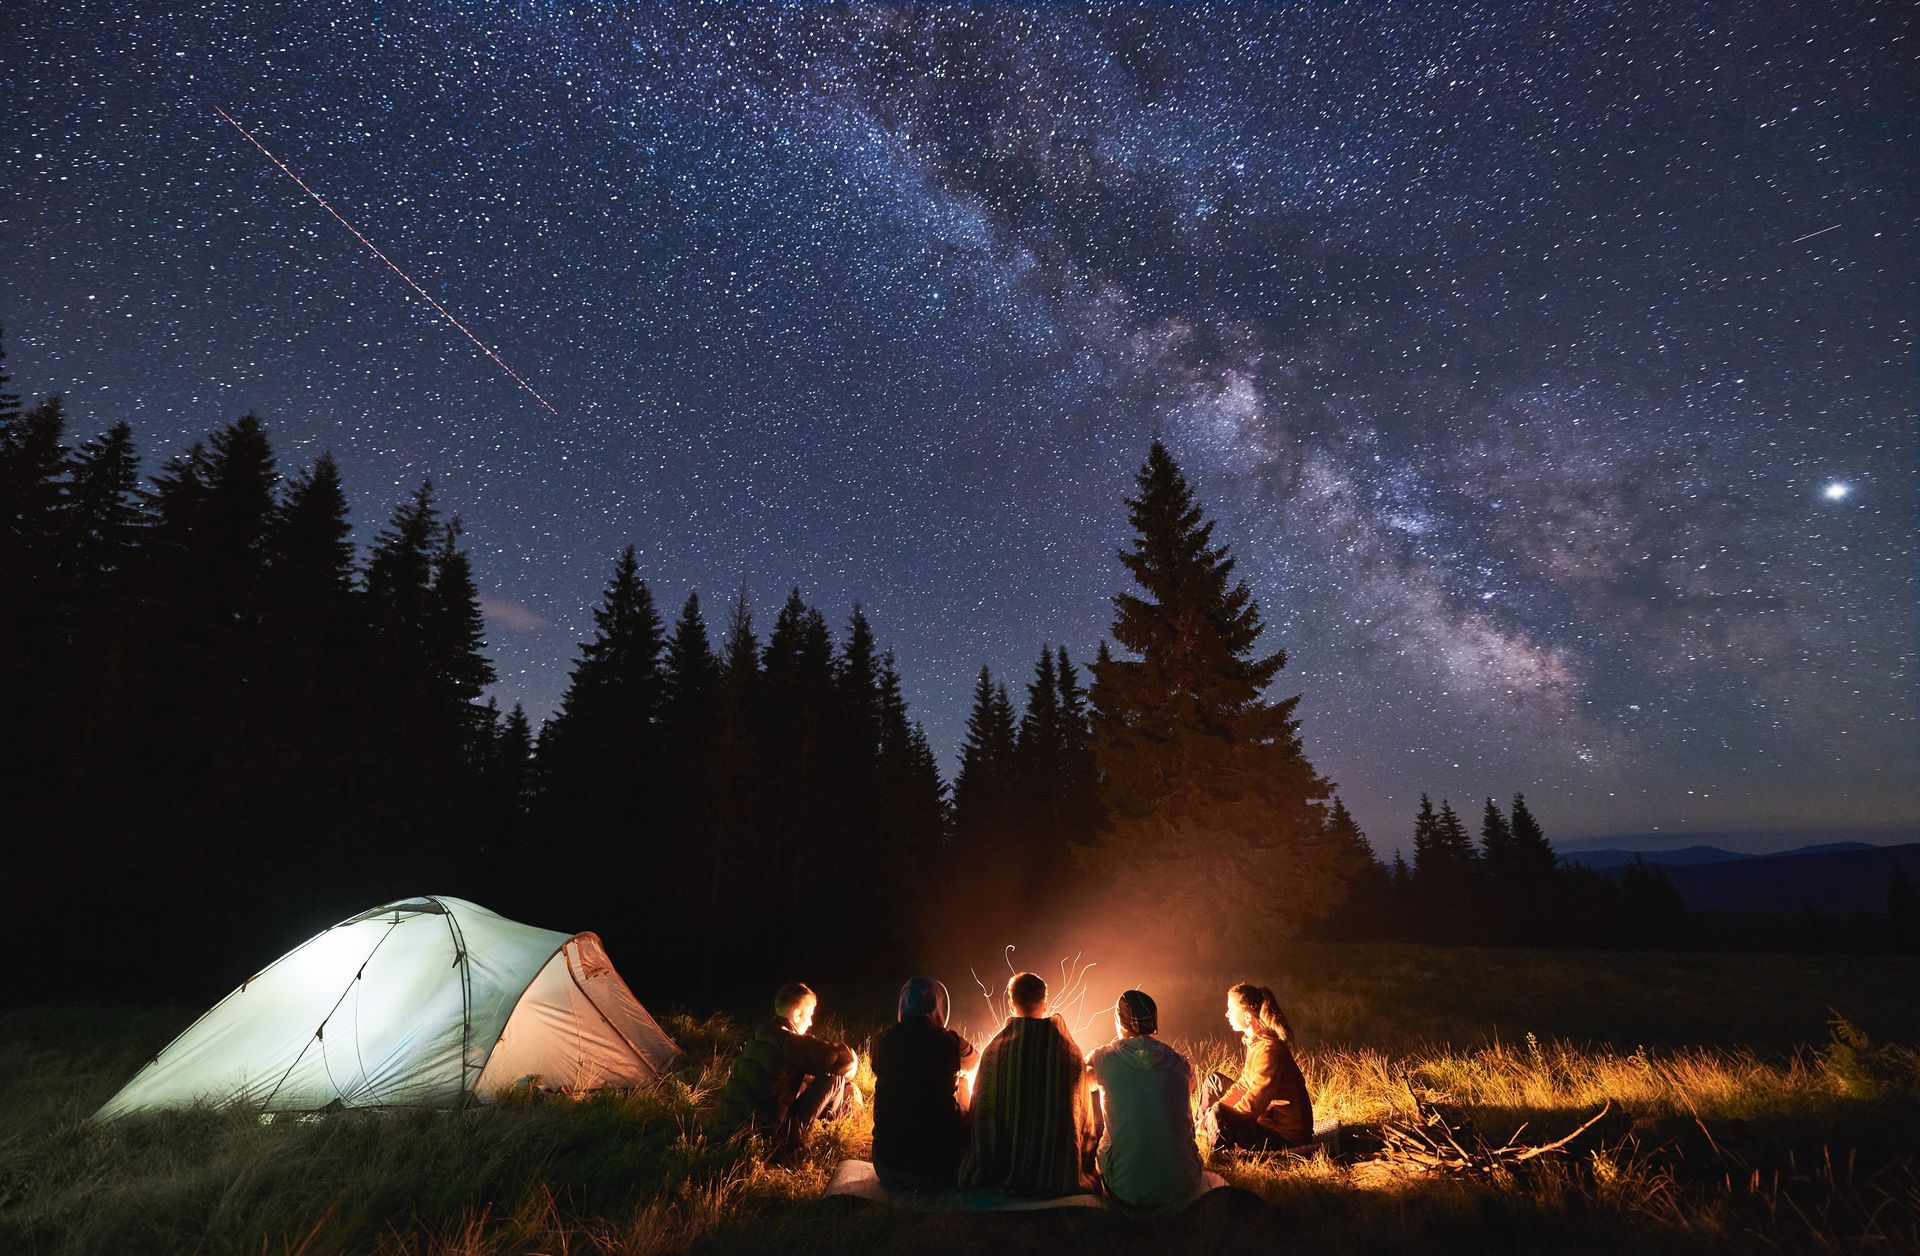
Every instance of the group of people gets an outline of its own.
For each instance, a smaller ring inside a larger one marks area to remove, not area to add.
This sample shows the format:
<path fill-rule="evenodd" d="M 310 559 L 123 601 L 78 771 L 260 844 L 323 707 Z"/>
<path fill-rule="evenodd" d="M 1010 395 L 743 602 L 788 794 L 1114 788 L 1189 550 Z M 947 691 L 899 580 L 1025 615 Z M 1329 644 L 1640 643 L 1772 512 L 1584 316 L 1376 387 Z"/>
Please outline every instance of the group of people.
<path fill-rule="evenodd" d="M 1128 990 L 1115 1003 L 1115 1040 L 1083 1057 L 1060 1016 L 1050 1014 L 1046 982 L 1025 971 L 1007 982 L 1007 1022 L 983 1050 L 949 1027 L 948 991 L 938 980 L 915 976 L 900 991 L 897 1021 L 872 1043 L 874 1169 L 890 1190 L 992 1189 L 1045 1198 L 1104 1188 L 1125 1204 L 1150 1208 L 1190 1197 L 1201 1182 L 1200 1138 L 1214 1147 L 1265 1150 L 1307 1143 L 1315 1133 L 1310 1097 L 1292 1051 L 1289 1025 L 1270 989 L 1242 983 L 1227 991 L 1226 1018 L 1245 1043 L 1245 1061 L 1237 1076 L 1222 1070 L 1197 1081 L 1190 1061 L 1159 1037 L 1157 1006 L 1143 991 Z M 769 1134 L 778 1155 L 802 1146 L 813 1121 L 837 1119 L 865 1100 L 852 1080 L 860 1061 L 851 1047 L 810 1035 L 819 999 L 805 984 L 793 983 L 776 993 L 773 1018 L 755 1028 L 733 1066 L 719 1105 L 723 1126 L 757 1128 Z"/>

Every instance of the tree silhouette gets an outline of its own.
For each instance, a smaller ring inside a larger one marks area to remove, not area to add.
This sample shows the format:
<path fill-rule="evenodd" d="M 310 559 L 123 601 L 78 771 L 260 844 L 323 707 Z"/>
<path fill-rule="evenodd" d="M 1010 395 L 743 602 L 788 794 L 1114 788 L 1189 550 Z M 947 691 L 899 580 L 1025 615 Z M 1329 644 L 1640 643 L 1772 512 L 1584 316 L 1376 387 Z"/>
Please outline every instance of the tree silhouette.
<path fill-rule="evenodd" d="M 1285 652 L 1254 653 L 1263 625 L 1250 589 L 1233 575 L 1235 564 L 1165 446 L 1156 439 L 1136 479 L 1137 495 L 1126 502 L 1135 537 L 1120 558 L 1140 590 L 1115 597 L 1114 639 L 1132 658 L 1107 656 L 1095 663 L 1092 693 L 1095 758 L 1101 773 L 1106 824 L 1086 850 L 1086 863 L 1112 886 L 1122 902 L 1178 917 L 1215 922 L 1207 937 L 1227 953 L 1247 953 L 1297 932 L 1303 921 L 1323 913 L 1339 886 L 1339 860 L 1323 829 L 1328 785 L 1314 770 L 1300 746 L 1295 697 L 1269 701 L 1264 693 L 1286 663 Z"/>

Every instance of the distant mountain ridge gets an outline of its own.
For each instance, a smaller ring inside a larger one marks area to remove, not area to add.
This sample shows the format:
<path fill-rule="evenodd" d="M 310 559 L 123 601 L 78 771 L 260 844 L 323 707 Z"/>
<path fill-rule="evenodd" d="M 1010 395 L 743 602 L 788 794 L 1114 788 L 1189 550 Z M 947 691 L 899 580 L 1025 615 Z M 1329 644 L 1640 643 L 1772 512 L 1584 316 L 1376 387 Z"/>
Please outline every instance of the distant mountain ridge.
<path fill-rule="evenodd" d="M 1708 847 L 1739 855 L 1758 856 L 1835 845 L 1894 846 L 1920 842 L 1920 823 L 1897 824 L 1809 826 L 1786 829 L 1742 829 L 1618 832 L 1553 839 L 1554 848 L 1564 856 L 1611 850 L 1646 853 L 1649 857 L 1655 852 L 1669 853 L 1692 847 Z"/>
<path fill-rule="evenodd" d="M 1889 846 L 1857 842 L 1825 843 L 1767 855 L 1743 855 L 1708 846 L 1656 852 L 1597 850 L 1571 852 L 1565 858 L 1611 876 L 1638 859 L 1659 867 L 1691 911 L 1782 917 L 1814 913 L 1826 917 L 1879 916 L 1884 913 L 1896 872 L 1920 885 L 1920 842 Z"/>
<path fill-rule="evenodd" d="M 1666 866 L 1695 866 L 1749 860 L 1765 860 L 1872 850 L 1888 848 L 1865 842 L 1844 841 L 1823 843 L 1763 854 L 1746 854 L 1710 845 L 1698 845 L 1666 850 L 1649 850 L 1608 848 L 1570 851 L 1563 856 L 1567 862 L 1580 864 L 1595 870 L 1609 870 L 1639 861 Z"/>

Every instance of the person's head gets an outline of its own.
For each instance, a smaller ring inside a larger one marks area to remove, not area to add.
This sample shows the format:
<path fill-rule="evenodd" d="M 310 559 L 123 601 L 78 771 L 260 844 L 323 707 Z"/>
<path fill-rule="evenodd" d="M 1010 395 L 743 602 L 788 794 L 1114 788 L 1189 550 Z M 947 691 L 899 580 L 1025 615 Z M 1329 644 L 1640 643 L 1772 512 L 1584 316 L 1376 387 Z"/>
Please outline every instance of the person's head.
<path fill-rule="evenodd" d="M 901 988 L 898 1004 L 898 1019 L 905 1020 L 910 1017 L 925 1017 L 937 1027 L 945 1027 L 949 1017 L 949 995 L 943 983 L 928 977 L 914 977 Z"/>
<path fill-rule="evenodd" d="M 1007 987 L 1008 1003 L 1013 1015 L 1023 1017 L 1045 1017 L 1047 1007 L 1047 985 L 1041 977 L 1031 972 L 1021 972 L 1010 978 Z"/>
<path fill-rule="evenodd" d="M 1258 1027 L 1263 1027 L 1284 1041 L 1291 1041 L 1290 1027 L 1271 989 L 1247 983 L 1239 983 L 1230 988 L 1227 995 L 1227 1018 L 1231 1027 L 1243 1035 L 1252 1032 Z"/>
<path fill-rule="evenodd" d="M 818 999 L 816 993 L 804 983 L 794 982 L 783 986 L 775 993 L 774 1008 L 776 1015 L 787 1022 L 794 1032 L 805 1035 L 810 1029 L 817 1009 Z"/>
<path fill-rule="evenodd" d="M 1121 1037 L 1136 1037 L 1151 1036 L 1157 1032 L 1157 1006 L 1150 996 L 1140 990 L 1128 990 L 1120 995 L 1115 1007 L 1115 1022 L 1117 1031 Z"/>

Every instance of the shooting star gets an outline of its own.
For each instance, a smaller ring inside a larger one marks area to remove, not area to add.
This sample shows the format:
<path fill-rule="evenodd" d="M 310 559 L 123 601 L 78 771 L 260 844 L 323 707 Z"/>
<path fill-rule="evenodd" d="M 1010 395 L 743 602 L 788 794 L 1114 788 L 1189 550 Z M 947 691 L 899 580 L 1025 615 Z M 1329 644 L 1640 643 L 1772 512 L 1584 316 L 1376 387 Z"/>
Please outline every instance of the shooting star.
<path fill-rule="evenodd" d="M 375 245 L 370 239 L 341 214 L 223 108 L 214 104 L 213 111 L 231 125 L 283 173 L 346 229 L 370 252 L 404 281 L 415 293 L 458 330 L 504 373 L 548 411 L 558 417 L 561 413 L 525 379 L 505 362 L 453 314 Z"/>
<path fill-rule="evenodd" d="M 1841 224 L 1836 223 L 1829 226 L 1795 239 L 1790 243 L 1799 243 L 1838 228 Z"/>

